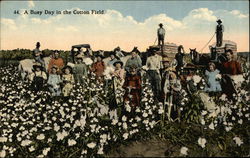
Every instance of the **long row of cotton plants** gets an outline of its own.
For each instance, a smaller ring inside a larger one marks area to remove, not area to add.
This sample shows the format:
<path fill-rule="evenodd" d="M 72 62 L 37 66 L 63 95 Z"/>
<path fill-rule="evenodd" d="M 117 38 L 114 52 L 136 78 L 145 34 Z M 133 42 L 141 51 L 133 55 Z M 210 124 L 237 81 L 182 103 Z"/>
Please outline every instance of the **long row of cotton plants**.
<path fill-rule="evenodd" d="M 146 137 L 147 131 L 151 130 L 159 119 L 159 106 L 155 105 L 151 108 L 154 101 L 152 98 L 152 93 L 149 88 L 144 88 L 144 96 L 141 100 L 148 100 L 144 105 L 133 110 L 127 102 L 124 109 L 120 104 L 118 108 L 110 109 L 106 102 L 107 95 L 103 89 L 103 84 L 97 84 L 94 76 L 87 79 L 85 85 L 75 85 L 69 100 L 60 100 L 52 98 L 48 91 L 44 90 L 35 94 L 29 87 L 29 83 L 21 81 L 18 73 L 15 67 L 11 66 L 0 69 L 2 75 L 1 82 L 0 100 L 1 106 L 0 112 L 1 126 L 1 135 L 0 139 L 1 145 L 1 156 L 23 156 L 28 155 L 42 157 L 47 156 L 72 157 L 79 156 L 103 155 L 110 144 L 118 142 L 123 142 L 131 138 Z M 144 83 L 144 86 L 149 83 Z"/>
<path fill-rule="evenodd" d="M 1 157 L 10 156 L 24 156 L 26 155 L 42 157 L 48 156 L 57 157 L 72 157 L 102 155 L 108 151 L 111 145 L 127 142 L 129 140 L 139 140 L 143 138 L 149 138 L 153 135 L 157 135 L 161 132 L 163 117 L 165 108 L 162 103 L 155 103 L 153 99 L 153 93 L 147 80 L 143 79 L 142 91 L 141 106 L 133 110 L 128 103 L 123 104 L 121 103 L 116 107 L 110 109 L 107 101 L 110 96 L 103 90 L 104 84 L 98 84 L 93 75 L 86 79 L 85 85 L 74 85 L 74 87 L 69 100 L 60 100 L 52 98 L 49 92 L 45 90 L 35 94 L 29 88 L 30 83 L 21 81 L 19 75 L 15 66 L 0 68 L 1 79 L 0 86 L 0 106 L 1 134 L 0 139 Z M 197 117 L 202 128 L 206 130 L 215 130 L 219 127 L 223 127 L 226 132 L 230 131 L 239 125 L 249 122 L 249 108 L 250 103 L 249 92 L 249 72 L 240 77 L 234 79 L 237 92 L 235 96 L 236 102 L 232 102 L 226 99 L 225 94 L 218 97 L 212 97 L 201 95 L 204 83 L 202 76 L 196 75 L 188 79 L 193 85 L 193 95 L 188 95 L 188 90 L 184 85 L 182 90 L 181 121 L 186 121 L 192 117 Z M 197 144 L 202 148 L 206 148 L 206 144 L 210 143 L 209 138 L 204 135 L 200 135 L 197 139 Z M 234 142 L 239 146 L 248 140 L 243 140 L 240 133 L 235 133 Z M 187 155 L 189 149 L 184 146 L 180 149 L 182 155 Z M 120 91 L 117 97 L 122 97 L 124 92 Z M 209 106 L 214 104 L 213 109 Z M 190 121 L 196 122 L 194 119 Z"/>

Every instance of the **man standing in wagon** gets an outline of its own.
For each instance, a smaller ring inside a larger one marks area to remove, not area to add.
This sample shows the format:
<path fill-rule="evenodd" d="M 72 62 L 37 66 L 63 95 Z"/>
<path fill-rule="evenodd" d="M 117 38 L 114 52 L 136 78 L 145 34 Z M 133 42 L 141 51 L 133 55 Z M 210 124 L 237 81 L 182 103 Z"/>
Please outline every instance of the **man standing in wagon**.
<path fill-rule="evenodd" d="M 217 20 L 218 25 L 216 27 L 216 46 L 218 47 L 222 46 L 223 37 L 224 27 L 221 23 L 223 22 L 219 19 L 220 20 Z"/>
<path fill-rule="evenodd" d="M 158 46 L 163 45 L 164 45 L 165 31 L 164 27 L 163 29 L 163 24 L 161 23 L 160 22 L 159 27 L 157 31 L 158 39 Z"/>

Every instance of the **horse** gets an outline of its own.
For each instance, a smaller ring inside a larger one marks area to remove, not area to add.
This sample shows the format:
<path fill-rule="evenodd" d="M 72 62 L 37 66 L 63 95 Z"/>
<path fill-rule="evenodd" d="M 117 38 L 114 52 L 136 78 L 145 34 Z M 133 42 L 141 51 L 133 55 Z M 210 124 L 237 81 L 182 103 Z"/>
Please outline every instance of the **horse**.
<path fill-rule="evenodd" d="M 194 63 L 196 65 L 207 65 L 210 61 L 210 56 L 206 54 L 199 54 L 196 50 L 196 48 L 193 49 L 189 48 L 190 50 L 190 55 L 192 63 Z"/>
<path fill-rule="evenodd" d="M 35 60 L 33 59 L 24 59 L 20 61 L 18 66 L 18 70 L 20 73 L 23 80 L 25 80 L 29 74 L 30 75 L 32 72 L 33 67 Z M 45 69 L 47 72 L 49 62 L 51 58 L 52 57 L 45 57 L 43 58 L 45 65 Z"/>

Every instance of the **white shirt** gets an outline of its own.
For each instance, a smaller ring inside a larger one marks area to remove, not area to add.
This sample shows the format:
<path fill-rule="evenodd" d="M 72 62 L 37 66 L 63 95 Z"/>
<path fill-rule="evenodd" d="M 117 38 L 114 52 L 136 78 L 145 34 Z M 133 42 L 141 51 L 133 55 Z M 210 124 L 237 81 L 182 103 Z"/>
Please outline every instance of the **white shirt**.
<path fill-rule="evenodd" d="M 147 58 L 146 65 L 147 66 L 149 70 L 157 70 L 158 71 L 161 67 L 161 63 L 160 65 L 161 61 L 161 56 L 160 56 L 156 54 L 156 55 L 151 56 Z"/>
<path fill-rule="evenodd" d="M 164 35 L 165 37 L 165 29 L 163 28 L 158 28 L 158 32 L 157 30 L 158 34 L 159 35 Z"/>

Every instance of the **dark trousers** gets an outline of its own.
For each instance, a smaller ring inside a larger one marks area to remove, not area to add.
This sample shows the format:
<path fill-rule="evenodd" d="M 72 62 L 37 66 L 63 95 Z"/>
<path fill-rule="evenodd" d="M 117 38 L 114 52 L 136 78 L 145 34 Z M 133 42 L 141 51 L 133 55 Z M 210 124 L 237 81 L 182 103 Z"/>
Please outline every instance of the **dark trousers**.
<path fill-rule="evenodd" d="M 147 77 L 149 80 L 149 81 L 151 84 L 154 95 L 158 100 L 160 96 L 161 87 L 160 82 L 160 78 L 158 72 L 155 70 L 148 70 L 147 73 Z"/>
<path fill-rule="evenodd" d="M 162 35 L 158 35 L 158 45 L 164 45 L 164 36 Z"/>
<path fill-rule="evenodd" d="M 216 37 L 216 46 L 218 47 L 222 46 L 223 34 L 222 32 L 217 32 Z"/>

